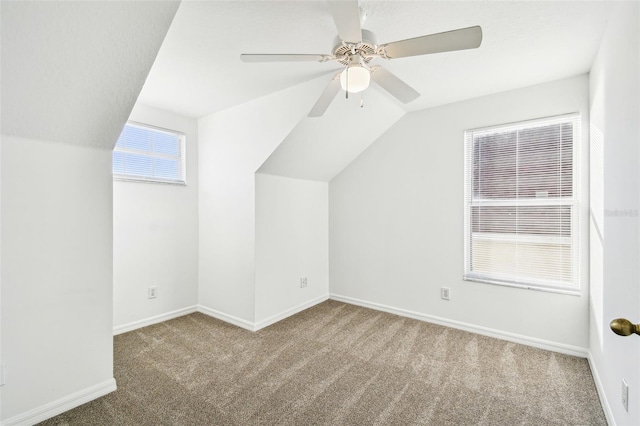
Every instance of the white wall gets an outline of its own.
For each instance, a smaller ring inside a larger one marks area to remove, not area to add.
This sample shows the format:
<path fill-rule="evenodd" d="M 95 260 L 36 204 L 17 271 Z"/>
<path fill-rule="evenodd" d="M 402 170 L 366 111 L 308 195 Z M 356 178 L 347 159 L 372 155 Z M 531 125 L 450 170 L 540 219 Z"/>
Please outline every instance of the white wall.
<path fill-rule="evenodd" d="M 249 327 L 254 323 L 255 315 L 255 172 L 296 125 L 308 112 L 326 84 L 326 79 L 320 78 L 202 118 L 198 120 L 199 153 L 199 186 L 200 190 L 199 213 L 199 303 L 210 313 Z"/>
<path fill-rule="evenodd" d="M 280 317 L 294 308 L 328 298 L 328 183 L 288 178 L 263 174 L 256 174 L 256 272 L 255 295 L 255 320 L 257 324 Z M 307 288 L 301 288 L 299 280 L 303 277 L 307 277 Z"/>
<path fill-rule="evenodd" d="M 150 319 L 162 320 L 173 314 L 183 313 L 185 309 L 195 309 L 198 301 L 198 197 L 197 120 L 176 115 L 172 113 L 138 104 L 131 113 L 130 120 L 184 133 L 186 137 L 186 158 L 187 186 L 155 184 L 116 180 L 113 184 L 113 220 L 114 330 L 120 332 L 148 324 Z M 148 299 L 147 292 L 149 286 L 156 286 L 158 290 L 156 299 Z"/>
<path fill-rule="evenodd" d="M 2 180 L 2 302 L 1 359 L 6 365 L 7 384 L 0 388 L 1 424 L 32 424 L 114 390 L 112 358 L 113 306 L 112 277 L 113 272 L 111 151 L 138 95 L 179 4 L 175 1 L 159 2 L 3 2 L 1 6 L 1 28 Z"/>
<path fill-rule="evenodd" d="M 4 364 L 2 360 L 3 351 L 2 350 L 2 345 L 3 341 L 2 334 L 2 323 L 3 319 L 2 310 L 3 297 L 2 286 L 2 232 L 1 233 L 2 227 L 2 205 L 1 207 L 2 201 L 2 144 L 0 138 L 0 370 L 1 368 L 0 374 L 4 374 Z M 0 402 L 0 410 L 2 410 L 1 401 Z M 0 386 L 4 385 L 4 381 L 0 385 Z M 0 422 L 1 420 L 1 413 L 0 415 Z"/>
<path fill-rule="evenodd" d="M 330 183 L 329 235 L 330 239 L 330 293 L 357 302 L 367 302 L 407 311 L 455 325 L 538 343 L 571 352 L 585 353 L 588 345 L 588 248 L 586 239 L 582 251 L 582 288 L 580 296 L 560 294 L 463 281 L 463 182 L 464 156 L 463 131 L 469 129 L 579 111 L 583 120 L 583 146 L 588 148 L 588 78 L 583 75 L 572 78 L 407 114 L 384 134 Z M 585 236 L 588 228 L 587 152 L 583 150 L 582 230 Z M 451 301 L 440 299 L 440 287 L 450 287 Z"/>
<path fill-rule="evenodd" d="M 1 223 L 2 231 L 2 359 L 6 364 L 6 385 L 0 388 L 2 420 L 25 414 L 46 404 L 89 390 L 105 393 L 115 388 L 112 367 L 112 208 L 111 151 L 106 149 L 89 148 L 11 137 L 2 135 L 1 189 L 3 201 Z"/>
<path fill-rule="evenodd" d="M 590 319 L 590 353 L 594 375 L 602 393 L 605 410 L 612 425 L 640 425 L 640 337 L 618 337 L 609 330 L 609 323 L 613 318 L 625 317 L 637 324 L 640 320 L 640 223 L 638 215 L 640 210 L 640 6 L 638 2 L 617 3 L 590 74 L 591 120 L 594 135 L 598 135 L 592 148 L 594 158 L 598 157 L 602 170 L 593 176 L 593 190 L 591 243 L 592 247 L 591 272 L 595 278 Z M 629 384 L 629 412 L 625 411 L 621 403 L 621 383 L 623 379 Z M 615 211 L 633 213 L 630 215 L 616 215 Z"/>

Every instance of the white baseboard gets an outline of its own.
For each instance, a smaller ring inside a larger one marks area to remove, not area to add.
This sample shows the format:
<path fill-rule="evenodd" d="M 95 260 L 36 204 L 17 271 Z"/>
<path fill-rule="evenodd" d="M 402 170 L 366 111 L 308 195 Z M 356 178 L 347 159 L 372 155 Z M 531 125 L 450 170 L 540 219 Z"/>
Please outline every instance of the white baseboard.
<path fill-rule="evenodd" d="M 591 351 L 588 351 L 587 359 L 590 367 L 600 401 L 602 407 L 608 424 L 610 426 L 616 426 L 616 424 L 610 405 L 606 396 L 602 382 L 594 361 L 592 355 Z"/>
<path fill-rule="evenodd" d="M 325 301 L 329 299 L 329 293 L 321 296 L 286 310 L 262 320 L 255 323 L 254 326 L 255 331 L 259 330 L 300 312 Z"/>
<path fill-rule="evenodd" d="M 251 331 L 255 331 L 255 325 L 253 322 L 228 314 L 222 312 L 212 308 L 207 307 L 202 305 L 198 305 L 197 311 L 204 314 L 234 325 L 245 329 Z"/>
<path fill-rule="evenodd" d="M 222 312 L 199 304 L 197 311 L 202 313 L 242 328 L 254 332 L 273 324 L 286 318 L 325 301 L 329 299 L 329 294 L 324 295 L 288 309 L 257 322 L 253 322 L 231 315 Z"/>
<path fill-rule="evenodd" d="M 0 426 L 24 426 L 33 425 L 72 409 L 116 390 L 116 382 L 113 378 L 103 382 L 39 407 L 0 422 Z"/>
<path fill-rule="evenodd" d="M 410 318 L 458 329 L 513 342 L 560 353 L 586 358 L 588 352 L 586 348 L 578 347 L 517 334 L 457 321 L 417 312 L 353 298 L 335 294 L 331 294 L 330 299 L 346 303 L 365 307 Z"/>
<path fill-rule="evenodd" d="M 162 322 L 196 312 L 198 307 L 196 305 L 184 308 L 161 314 L 126 324 L 114 327 L 113 332 L 114 336 L 120 334 L 144 327 Z"/>

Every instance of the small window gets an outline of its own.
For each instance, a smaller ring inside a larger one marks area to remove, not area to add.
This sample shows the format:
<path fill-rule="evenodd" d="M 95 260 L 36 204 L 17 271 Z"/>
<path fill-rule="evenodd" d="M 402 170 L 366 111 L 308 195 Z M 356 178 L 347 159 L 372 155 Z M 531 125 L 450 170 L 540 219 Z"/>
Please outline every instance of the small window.
<path fill-rule="evenodd" d="M 180 133 L 139 124 L 130 122 L 125 125 L 114 149 L 112 159 L 112 171 L 115 179 L 181 184 L 186 184 L 185 157 L 185 136 Z"/>
<path fill-rule="evenodd" d="M 578 189 L 577 157 L 579 145 L 580 119 L 578 115 L 569 115 L 497 127 L 465 131 L 465 279 L 469 280 L 572 293 L 579 290 Z"/>

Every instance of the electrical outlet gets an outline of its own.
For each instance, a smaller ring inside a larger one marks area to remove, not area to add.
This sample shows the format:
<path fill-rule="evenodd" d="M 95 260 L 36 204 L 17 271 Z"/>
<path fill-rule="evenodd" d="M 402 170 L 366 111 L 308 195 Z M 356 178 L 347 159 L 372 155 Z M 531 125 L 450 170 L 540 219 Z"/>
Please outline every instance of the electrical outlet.
<path fill-rule="evenodd" d="M 450 289 L 446 287 L 442 287 L 441 290 L 441 298 L 445 300 L 450 300 Z"/>
<path fill-rule="evenodd" d="M 629 388 L 628 390 L 628 385 L 624 379 L 622 381 L 621 394 L 621 398 L 622 404 L 626 411 L 628 412 L 628 394 Z"/>
<path fill-rule="evenodd" d="M 301 277 L 300 280 L 300 288 L 306 288 L 308 284 L 307 277 Z"/>
<path fill-rule="evenodd" d="M 148 288 L 148 298 L 151 299 L 156 298 L 157 296 L 157 287 L 155 286 L 153 286 Z"/>

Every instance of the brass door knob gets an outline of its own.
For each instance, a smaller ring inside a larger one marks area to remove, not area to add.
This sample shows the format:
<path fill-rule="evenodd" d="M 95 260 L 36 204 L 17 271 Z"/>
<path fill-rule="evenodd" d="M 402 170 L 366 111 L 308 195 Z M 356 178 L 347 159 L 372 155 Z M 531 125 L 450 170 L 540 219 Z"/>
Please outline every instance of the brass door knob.
<path fill-rule="evenodd" d="M 628 336 L 635 333 L 635 334 L 640 335 L 640 324 L 634 324 L 630 321 L 624 318 L 618 318 L 610 321 L 610 327 L 613 332 L 621 336 Z"/>

